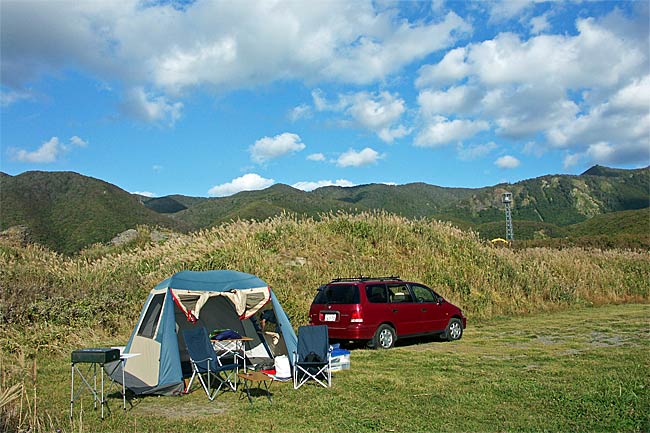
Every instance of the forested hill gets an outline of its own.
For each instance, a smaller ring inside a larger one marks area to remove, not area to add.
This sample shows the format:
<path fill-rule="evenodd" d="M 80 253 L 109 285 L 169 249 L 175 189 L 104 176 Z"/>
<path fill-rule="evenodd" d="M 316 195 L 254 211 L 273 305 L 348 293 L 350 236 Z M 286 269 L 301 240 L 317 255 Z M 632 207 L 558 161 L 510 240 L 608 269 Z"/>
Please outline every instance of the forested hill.
<path fill-rule="evenodd" d="M 642 209 L 650 206 L 650 168 L 630 170 L 594 166 L 581 175 L 548 175 L 511 184 L 503 184 L 475 189 L 442 187 L 419 183 L 400 185 L 371 184 L 352 187 L 323 187 L 308 193 L 282 184 L 276 184 L 264 190 L 243 192 L 224 198 L 191 197 L 180 195 L 151 198 L 131 194 L 110 183 L 71 172 L 27 172 L 14 177 L 0 172 L 0 230 L 19 227 L 29 235 L 29 239 L 65 253 L 71 253 L 95 242 L 106 242 L 120 232 L 139 225 L 160 226 L 179 231 L 195 230 L 238 219 L 262 220 L 284 212 L 314 217 L 324 213 L 342 211 L 353 213 L 378 209 L 410 218 L 426 217 L 450 221 L 463 228 L 473 228 L 487 236 L 499 233 L 499 226 L 503 219 L 502 193 L 509 190 L 513 195 L 513 218 L 518 240 L 539 237 L 564 237 L 567 232 L 561 228 L 584 222 L 596 216 L 623 211 Z M 615 224 L 616 217 L 608 218 L 609 224 Z M 584 225 L 580 232 L 596 226 Z"/>

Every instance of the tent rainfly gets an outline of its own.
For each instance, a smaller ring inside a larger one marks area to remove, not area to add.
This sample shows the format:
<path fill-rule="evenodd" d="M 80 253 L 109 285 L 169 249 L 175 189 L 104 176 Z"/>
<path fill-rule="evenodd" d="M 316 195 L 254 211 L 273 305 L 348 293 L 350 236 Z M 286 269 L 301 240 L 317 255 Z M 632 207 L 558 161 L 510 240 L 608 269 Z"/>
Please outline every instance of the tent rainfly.
<path fill-rule="evenodd" d="M 151 290 L 124 352 L 139 355 L 127 358 L 125 362 L 125 386 L 136 394 L 178 395 L 185 389 L 183 379 L 191 374 L 189 357 L 182 335 L 182 330 L 198 326 L 206 327 L 209 332 L 216 329 L 230 329 L 253 340 L 246 343 L 246 357 L 258 362 L 269 361 L 277 355 L 288 355 L 296 350 L 297 339 L 289 320 L 269 285 L 254 275 L 230 270 L 201 271 L 182 271 L 163 281 Z M 264 308 L 268 308 L 269 302 L 275 314 L 277 334 L 273 342 L 267 342 L 268 335 L 255 326 L 254 315 Z M 113 379 L 121 383 L 122 373 L 120 364 L 112 374 Z M 107 365 L 107 371 L 111 370 L 112 366 Z"/>

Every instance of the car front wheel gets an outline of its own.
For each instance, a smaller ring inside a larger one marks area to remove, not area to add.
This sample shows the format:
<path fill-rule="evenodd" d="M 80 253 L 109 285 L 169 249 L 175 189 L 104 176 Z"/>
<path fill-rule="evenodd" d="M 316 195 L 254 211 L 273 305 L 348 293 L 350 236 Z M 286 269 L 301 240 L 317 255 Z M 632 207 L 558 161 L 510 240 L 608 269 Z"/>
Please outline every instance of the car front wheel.
<path fill-rule="evenodd" d="M 391 326 L 385 324 L 381 324 L 377 329 L 370 343 L 370 347 L 378 349 L 388 349 L 394 346 L 396 340 L 396 336 L 395 332 Z"/>
<path fill-rule="evenodd" d="M 452 318 L 449 322 L 445 331 L 444 336 L 446 340 L 451 341 L 459 340 L 462 336 L 463 332 L 463 328 L 462 323 L 459 318 Z"/>

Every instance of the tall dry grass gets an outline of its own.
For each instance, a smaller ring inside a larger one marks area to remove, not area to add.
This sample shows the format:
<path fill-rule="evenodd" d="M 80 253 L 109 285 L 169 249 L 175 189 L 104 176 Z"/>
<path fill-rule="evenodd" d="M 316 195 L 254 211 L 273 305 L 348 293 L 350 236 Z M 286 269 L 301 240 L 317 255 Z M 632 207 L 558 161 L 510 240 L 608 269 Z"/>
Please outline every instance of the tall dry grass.
<path fill-rule="evenodd" d="M 378 212 L 358 215 L 328 214 L 316 221 L 284 215 L 262 222 L 239 221 L 184 236 L 176 236 L 161 244 L 143 244 L 130 250 L 101 254 L 101 246 L 72 258 L 53 253 L 37 246 L 0 248 L 0 320 L 3 326 L 14 324 L 33 326 L 49 324 L 74 327 L 91 324 L 107 330 L 130 325 L 139 312 L 146 293 L 157 283 L 180 270 L 235 269 L 258 275 L 272 286 L 297 325 L 306 321 L 307 311 L 316 287 L 333 277 L 394 274 L 427 284 L 464 309 L 471 320 L 559 308 L 563 306 L 648 300 L 650 290 L 650 253 L 643 252 L 566 249 L 560 250 L 536 248 L 523 250 L 495 249 L 470 232 L 464 232 L 448 224 L 426 220 L 411 220 Z"/>

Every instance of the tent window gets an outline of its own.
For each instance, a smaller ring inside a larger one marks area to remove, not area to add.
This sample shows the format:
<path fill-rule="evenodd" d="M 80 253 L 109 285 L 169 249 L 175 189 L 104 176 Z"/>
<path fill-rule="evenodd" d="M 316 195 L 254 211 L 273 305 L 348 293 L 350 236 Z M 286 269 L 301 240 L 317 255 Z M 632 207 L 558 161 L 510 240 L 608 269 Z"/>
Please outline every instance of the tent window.
<path fill-rule="evenodd" d="M 154 295 L 151 301 L 138 331 L 138 335 L 147 338 L 153 338 L 155 333 L 162 309 L 165 293 Z"/>

